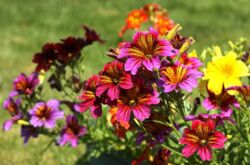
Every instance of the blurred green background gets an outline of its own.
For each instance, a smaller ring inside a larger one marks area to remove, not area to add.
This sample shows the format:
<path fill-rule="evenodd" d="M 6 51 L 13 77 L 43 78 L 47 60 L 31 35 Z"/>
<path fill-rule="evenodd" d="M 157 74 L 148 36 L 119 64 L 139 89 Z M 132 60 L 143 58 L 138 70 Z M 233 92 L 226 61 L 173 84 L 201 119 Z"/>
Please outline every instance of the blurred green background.
<path fill-rule="evenodd" d="M 94 44 L 83 51 L 85 58 L 86 77 L 96 72 L 109 60 L 105 55 L 109 47 L 116 47 L 118 40 L 118 33 L 120 29 L 124 24 L 124 20 L 130 10 L 139 8 L 148 3 L 153 2 L 159 3 L 163 7 L 167 9 L 171 18 L 182 25 L 183 29 L 182 34 L 195 37 L 196 42 L 194 46 L 199 52 L 204 48 L 213 45 L 218 45 L 225 46 L 228 40 L 237 40 L 241 37 L 250 38 L 250 5 L 249 0 L 229 0 L 225 1 L 213 0 L 194 0 L 190 1 L 184 0 L 158 0 L 156 1 L 144 0 L 47 0 L 0 0 L 0 104 L 5 99 L 11 88 L 11 81 L 21 72 L 29 73 L 35 68 L 31 62 L 33 54 L 39 51 L 45 42 L 53 42 L 70 35 L 84 35 L 80 25 L 84 24 L 94 28 L 107 41 L 105 45 Z M 67 147 L 60 148 L 53 146 L 44 153 L 41 153 L 50 140 L 42 136 L 38 139 L 32 139 L 28 145 L 23 145 L 18 126 L 16 126 L 9 132 L 0 131 L 0 164 L 6 165 L 19 164 L 26 165 L 41 164 L 46 165 L 63 164 L 68 165 L 75 164 L 82 155 L 85 150 L 83 144 L 74 149 Z M 1 108 L 1 112 L 0 123 L 2 124 L 10 116 Z"/>

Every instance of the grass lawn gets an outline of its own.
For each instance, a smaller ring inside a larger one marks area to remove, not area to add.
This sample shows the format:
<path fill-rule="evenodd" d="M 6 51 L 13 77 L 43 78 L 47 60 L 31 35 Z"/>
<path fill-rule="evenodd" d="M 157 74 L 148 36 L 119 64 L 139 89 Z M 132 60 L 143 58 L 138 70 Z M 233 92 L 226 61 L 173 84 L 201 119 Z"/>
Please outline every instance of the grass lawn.
<path fill-rule="evenodd" d="M 105 45 L 95 44 L 83 51 L 85 58 L 86 77 L 96 72 L 109 60 L 105 55 L 109 47 L 115 47 L 118 40 L 118 32 L 124 23 L 124 19 L 129 11 L 152 1 L 146 0 L 129 1 L 127 0 L 28 0 L 0 0 L 0 104 L 6 96 L 11 87 L 11 83 L 14 77 L 21 72 L 29 73 L 33 70 L 34 66 L 31 62 L 33 54 L 39 51 L 44 43 L 56 41 L 69 35 L 83 35 L 81 25 L 85 24 L 95 29 L 107 41 Z M 250 38 L 250 34 L 249 30 L 250 24 L 250 4 L 248 0 L 229 0 L 225 1 L 211 0 L 207 1 L 195 0 L 190 1 L 184 0 L 157 0 L 156 2 L 160 4 L 168 10 L 171 18 L 183 26 L 183 34 L 194 37 L 196 40 L 195 47 L 199 53 L 202 49 L 212 45 L 224 45 L 229 40 L 236 40 L 241 37 Z M 82 157 L 84 150 L 84 146 L 79 146 L 75 149 L 65 147 L 61 148 L 53 146 L 43 154 L 43 150 L 49 142 L 49 138 L 43 137 L 35 140 L 31 140 L 29 144 L 24 146 L 21 140 L 18 125 L 9 132 L 0 131 L 0 164 L 6 164 L 10 165 L 15 164 L 43 164 L 47 165 L 52 164 L 63 164 L 68 165 L 76 163 L 78 158 Z M 9 117 L 5 111 L 1 110 L 0 124 Z"/>

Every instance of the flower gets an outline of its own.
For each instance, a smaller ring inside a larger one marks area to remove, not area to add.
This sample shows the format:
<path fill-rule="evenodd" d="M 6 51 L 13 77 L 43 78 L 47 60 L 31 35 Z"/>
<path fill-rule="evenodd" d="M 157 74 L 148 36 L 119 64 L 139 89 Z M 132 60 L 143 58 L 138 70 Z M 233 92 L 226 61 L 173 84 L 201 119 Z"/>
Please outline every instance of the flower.
<path fill-rule="evenodd" d="M 123 69 L 123 63 L 117 62 L 119 61 L 113 61 L 115 62 L 111 62 L 105 65 L 103 70 L 100 74 L 100 77 L 97 84 L 98 86 L 96 90 L 96 95 L 99 96 L 105 92 L 106 90 L 107 92 L 107 94 L 110 98 L 112 100 L 118 99 L 120 91 L 120 88 L 125 89 L 129 89 L 133 87 L 133 85 L 132 80 L 130 74 L 126 73 Z"/>
<path fill-rule="evenodd" d="M 202 67 L 202 63 L 198 58 L 190 56 L 192 54 L 183 53 L 180 57 L 179 62 L 186 66 L 190 67 L 194 69 L 196 69 L 200 67 L 201 65 Z"/>
<path fill-rule="evenodd" d="M 198 153 L 201 159 L 204 161 L 208 160 L 209 162 L 212 158 L 212 149 L 219 149 L 224 148 L 224 144 L 227 140 L 224 134 L 220 132 L 215 130 L 215 124 L 212 119 L 205 122 L 204 122 L 200 120 L 196 120 L 192 121 L 192 126 L 190 130 L 190 128 L 186 128 L 184 129 L 184 133 L 181 139 L 179 140 L 180 144 L 183 144 L 187 145 L 183 148 L 182 153 L 185 157 L 189 157 L 194 154 L 198 149 Z"/>
<path fill-rule="evenodd" d="M 84 112 L 89 108 L 90 108 L 91 116 L 94 118 L 100 117 L 102 113 L 101 103 L 100 98 L 96 96 L 96 93 L 97 83 L 99 79 L 99 76 L 97 75 L 95 75 L 88 79 L 84 86 L 84 88 L 81 96 L 80 97 L 80 98 L 82 102 L 76 105 L 75 107 L 76 111 L 83 113 Z"/>
<path fill-rule="evenodd" d="M 66 64 L 70 62 L 72 60 L 80 55 L 80 51 L 81 51 L 84 45 L 84 40 L 81 38 L 69 37 L 67 38 L 62 40 L 62 43 L 60 43 L 56 44 L 56 48 L 58 52 L 57 58 L 59 62 Z"/>
<path fill-rule="evenodd" d="M 235 52 L 231 51 L 224 56 L 215 56 L 213 57 L 211 62 L 209 62 L 205 71 L 204 80 L 208 80 L 208 89 L 212 92 L 218 95 L 222 92 L 223 86 L 226 88 L 233 86 L 241 86 L 241 84 L 240 77 L 249 76 L 248 69 L 246 65 L 240 60 L 237 60 L 237 56 Z"/>
<path fill-rule="evenodd" d="M 56 46 L 56 44 L 52 43 L 46 43 L 43 47 L 41 51 L 41 52 L 35 54 L 33 58 L 33 62 L 36 63 L 37 63 L 36 69 L 34 69 L 38 72 L 42 70 L 46 71 L 50 69 L 50 68 L 54 63 L 57 58 L 58 52 Z"/>
<path fill-rule="evenodd" d="M 141 24 L 147 21 L 148 19 L 148 17 L 144 10 L 140 9 L 135 9 L 137 10 L 132 10 L 128 15 L 125 21 L 126 22 L 125 26 L 123 26 L 119 33 L 119 36 L 122 37 L 127 30 L 130 29 L 136 29 L 140 28 Z"/>
<path fill-rule="evenodd" d="M 18 121 L 18 120 L 22 118 L 22 113 L 21 115 L 20 109 L 21 99 L 14 100 L 14 99 L 10 97 L 6 99 L 3 104 L 3 108 L 7 110 L 10 114 L 12 117 L 12 118 L 4 122 L 3 126 L 3 130 L 7 131 L 11 129 L 12 125 Z"/>
<path fill-rule="evenodd" d="M 29 76 L 28 77 L 24 74 L 22 73 L 14 80 L 13 85 L 13 89 L 10 94 L 11 97 L 15 96 L 19 94 L 22 94 L 29 95 L 33 94 L 34 91 L 36 86 L 39 84 L 39 80 L 38 75 L 37 73 L 33 73 Z"/>
<path fill-rule="evenodd" d="M 52 99 L 47 102 L 48 103 L 43 102 L 39 102 L 35 104 L 35 105 L 29 112 L 29 113 L 31 116 L 30 123 L 35 127 L 40 127 L 44 126 L 47 128 L 52 128 L 55 126 L 55 122 L 56 120 L 64 117 L 64 112 L 59 110 L 60 103 L 58 100 Z"/>
<path fill-rule="evenodd" d="M 171 153 L 172 152 L 167 149 L 163 148 L 162 147 L 154 157 L 152 164 L 153 165 L 168 165 L 168 160 L 170 156 Z"/>
<path fill-rule="evenodd" d="M 154 28 L 161 34 L 159 35 L 164 35 L 170 30 L 174 27 L 174 23 L 171 19 L 166 16 L 162 15 L 158 14 L 160 15 L 156 15 L 154 26 Z"/>
<path fill-rule="evenodd" d="M 202 104 L 204 108 L 205 107 L 208 110 L 219 108 L 223 111 L 226 111 L 231 110 L 231 105 L 235 107 L 236 108 L 240 108 L 240 105 L 235 98 L 235 96 L 231 95 L 224 89 L 222 89 L 222 92 L 218 95 L 217 95 L 213 93 L 207 89 L 209 96 L 205 98 Z"/>
<path fill-rule="evenodd" d="M 202 73 L 198 71 L 197 70 L 181 64 L 178 61 L 176 64 L 163 67 L 164 68 L 161 68 L 161 79 L 163 83 L 164 92 L 168 93 L 174 90 L 179 90 L 179 88 L 183 89 L 189 92 L 191 92 L 193 88 L 197 87 L 197 79 L 201 77 L 202 77 Z"/>
<path fill-rule="evenodd" d="M 142 64 L 147 70 L 152 71 L 155 69 L 159 69 L 161 65 L 161 57 L 172 56 L 176 54 L 177 52 L 167 40 L 159 38 L 158 32 L 151 28 L 150 29 L 149 31 L 141 32 L 137 32 L 133 37 L 133 41 L 131 42 L 125 42 L 121 45 L 120 49 L 120 53 L 118 57 L 119 59 L 124 58 L 126 57 L 127 59 L 124 66 L 125 67 L 125 71 L 131 71 L 131 74 L 134 75 L 137 73 L 138 69 L 142 67 Z"/>
<path fill-rule="evenodd" d="M 127 131 L 128 131 L 130 127 L 130 123 L 128 122 L 122 122 L 124 121 L 119 122 L 118 123 L 117 118 L 116 116 L 118 108 L 116 107 L 112 107 L 111 109 L 110 107 L 109 113 L 111 114 L 111 118 L 110 121 L 113 126 L 114 126 L 115 132 L 114 132 L 119 138 L 124 139 Z"/>
<path fill-rule="evenodd" d="M 35 138 L 38 137 L 38 130 L 34 127 L 31 125 L 22 125 L 21 130 L 21 137 L 23 137 L 24 143 L 25 144 L 27 143 L 30 138 L 31 137 Z"/>
<path fill-rule="evenodd" d="M 78 138 L 86 134 L 87 132 L 87 131 L 86 127 L 79 125 L 77 118 L 73 115 L 68 115 L 66 118 L 66 125 L 62 130 L 60 136 L 58 140 L 58 144 L 62 146 L 69 142 L 69 144 L 70 142 L 72 147 L 76 147 L 78 142 Z"/>
<path fill-rule="evenodd" d="M 233 112 L 232 110 L 227 110 L 229 111 L 224 111 L 219 114 L 200 114 L 197 116 L 193 115 L 189 115 L 185 116 L 185 120 L 190 121 L 196 120 L 200 120 L 204 122 L 205 122 L 211 119 L 212 120 L 215 122 L 215 125 L 223 125 L 225 120 L 229 121 L 234 124 L 235 122 L 231 117 L 231 116 Z"/>
<path fill-rule="evenodd" d="M 118 111 L 116 116 L 118 121 L 122 121 L 126 122 L 129 121 L 131 112 L 133 112 L 134 116 L 139 120 L 142 121 L 145 119 L 150 117 L 150 106 L 158 104 L 160 101 L 159 97 L 158 99 L 159 94 L 157 92 L 150 89 L 145 88 L 142 84 L 142 82 L 137 82 L 134 86 L 133 88 L 126 90 L 121 90 L 119 98 L 117 102 Z"/>

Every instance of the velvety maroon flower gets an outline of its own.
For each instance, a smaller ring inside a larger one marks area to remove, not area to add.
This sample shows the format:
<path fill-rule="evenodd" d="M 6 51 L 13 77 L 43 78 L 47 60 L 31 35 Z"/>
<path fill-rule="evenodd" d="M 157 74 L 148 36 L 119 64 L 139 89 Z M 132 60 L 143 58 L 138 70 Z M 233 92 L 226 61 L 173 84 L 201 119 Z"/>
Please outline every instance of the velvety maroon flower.
<path fill-rule="evenodd" d="M 174 38 L 170 40 L 172 41 L 170 41 L 174 48 L 176 49 L 180 49 L 184 43 L 185 43 L 188 38 L 180 35 L 181 34 L 177 34 L 173 37 Z"/>
<path fill-rule="evenodd" d="M 100 117 L 102 113 L 101 103 L 100 98 L 96 96 L 96 93 L 97 83 L 99 79 L 99 76 L 97 75 L 95 75 L 88 79 L 84 86 L 84 88 L 81 96 L 80 97 L 80 98 L 82 102 L 76 105 L 75 107 L 76 111 L 81 112 L 81 113 L 86 111 L 89 107 L 90 108 L 91 116 L 94 118 Z"/>
<path fill-rule="evenodd" d="M 43 102 L 36 103 L 34 107 L 29 111 L 29 113 L 31 116 L 30 123 L 35 127 L 40 127 L 44 126 L 47 128 L 52 128 L 55 126 L 56 120 L 64 117 L 64 112 L 60 110 L 59 111 L 60 102 L 57 100 L 51 99 L 53 100 L 49 100 L 47 103 Z"/>
<path fill-rule="evenodd" d="M 109 98 L 112 100 L 118 99 L 121 87 L 123 89 L 129 89 L 133 87 L 132 79 L 131 78 L 130 74 L 126 73 L 123 68 L 123 63 L 121 63 L 117 61 L 113 61 L 105 65 L 103 70 L 100 74 L 100 77 L 97 84 L 98 86 L 96 90 L 96 95 L 99 96 L 105 92 L 106 91 Z"/>
<path fill-rule="evenodd" d="M 224 89 L 222 90 L 221 94 L 217 95 L 212 92 L 210 92 L 207 88 L 208 95 L 209 96 L 205 98 L 202 104 L 204 108 L 206 108 L 208 110 L 216 109 L 218 108 L 222 110 L 223 111 L 227 111 L 232 110 L 231 107 L 232 106 L 236 108 L 240 108 L 240 105 L 235 98 L 235 96 L 231 95 Z"/>
<path fill-rule="evenodd" d="M 85 39 L 84 46 L 91 44 L 96 41 L 100 43 L 103 43 L 106 42 L 102 39 L 101 38 L 99 34 L 96 34 L 98 33 L 94 30 L 84 25 L 82 26 L 85 31 Z"/>
<path fill-rule="evenodd" d="M 12 117 L 12 118 L 4 122 L 3 126 L 3 130 L 7 131 L 11 129 L 13 124 L 17 122 L 18 120 L 22 118 L 22 113 L 21 115 L 20 109 L 21 99 L 14 100 L 12 97 L 9 97 L 9 98 L 5 100 L 3 104 L 3 108 L 7 110 Z"/>
<path fill-rule="evenodd" d="M 81 38 L 69 37 L 60 41 L 62 41 L 62 43 L 60 43 L 56 44 L 56 48 L 58 52 L 57 60 L 62 63 L 65 64 L 69 63 L 71 61 L 75 58 L 79 57 L 81 51 L 84 45 L 84 40 Z"/>
<path fill-rule="evenodd" d="M 24 142 L 25 145 L 31 137 L 35 138 L 38 137 L 38 132 L 37 128 L 34 127 L 30 125 L 22 125 L 21 130 L 21 137 L 23 138 Z"/>
<path fill-rule="evenodd" d="M 117 120 L 120 121 L 129 121 L 131 112 L 133 112 L 134 116 L 139 120 L 142 121 L 145 119 L 150 117 L 150 106 L 158 104 L 160 101 L 159 97 L 158 99 L 159 94 L 155 91 L 152 89 L 148 89 L 143 86 L 142 82 L 138 83 L 136 83 L 133 88 L 126 90 L 121 90 L 117 105 L 118 109 L 117 116 Z"/>
<path fill-rule="evenodd" d="M 28 77 L 24 74 L 22 73 L 14 80 L 13 85 L 13 89 L 10 94 L 11 97 L 15 96 L 19 94 L 31 95 L 34 92 L 35 88 L 39 83 L 38 75 L 37 73 L 33 73 L 29 76 Z"/>
<path fill-rule="evenodd" d="M 198 151 L 200 158 L 204 161 L 208 160 L 209 162 L 212 158 L 212 149 L 219 149 L 224 148 L 224 144 L 227 140 L 224 134 L 220 132 L 215 130 L 216 128 L 215 124 L 212 119 L 205 122 L 199 120 L 195 120 L 192 122 L 192 126 L 190 130 L 190 128 L 186 128 L 184 129 L 184 133 L 182 137 L 179 142 L 181 143 L 179 144 L 183 144 L 187 145 L 183 148 L 182 153 L 185 157 L 189 157 Z"/>
<path fill-rule="evenodd" d="M 152 71 L 155 69 L 159 69 L 161 66 L 161 58 L 164 57 L 169 56 L 173 56 L 178 53 L 177 52 L 172 46 L 169 41 L 160 38 L 158 32 L 151 28 L 149 31 L 141 32 L 137 32 L 133 37 L 133 41 L 131 42 L 124 42 L 122 45 L 120 49 L 120 53 L 118 57 L 119 59 L 124 58 L 126 57 L 127 59 L 124 66 L 126 71 L 131 71 L 131 74 L 134 75 L 137 73 L 138 69 L 144 66 L 147 70 Z"/>
<path fill-rule="evenodd" d="M 67 143 L 71 143 L 72 148 L 77 146 L 79 137 L 80 137 L 86 134 L 87 132 L 87 128 L 83 126 L 79 125 L 77 118 L 73 115 L 68 115 L 66 118 L 66 125 L 62 130 L 60 136 L 58 140 L 58 144 L 61 145 L 61 146 L 66 144 Z"/>
<path fill-rule="evenodd" d="M 56 44 L 52 43 L 48 43 L 44 45 L 41 51 L 41 52 L 35 54 L 33 60 L 34 63 L 37 63 L 36 69 L 34 69 L 38 72 L 40 72 L 42 70 L 46 71 L 50 69 L 50 68 L 54 63 L 57 58 L 58 54 L 58 53 L 57 49 Z"/>
<path fill-rule="evenodd" d="M 153 161 L 151 165 L 168 165 L 168 160 L 170 156 L 171 152 L 167 149 L 164 148 L 163 150 L 163 148 L 159 150 L 157 154 L 156 156 L 155 154 Z"/>
<path fill-rule="evenodd" d="M 167 93 L 172 91 L 175 90 L 183 89 L 189 92 L 191 92 L 193 88 L 197 87 L 197 79 L 201 77 L 202 77 L 202 73 L 197 70 L 184 65 L 178 62 L 174 63 L 176 64 L 166 66 L 162 68 L 161 69 L 161 79 L 163 83 L 164 92 L 166 92 Z"/>
<path fill-rule="evenodd" d="M 223 111 L 219 114 L 200 114 L 197 116 L 193 115 L 189 115 L 185 116 L 185 120 L 190 121 L 196 120 L 200 120 L 205 122 L 211 119 L 212 120 L 214 121 L 216 125 L 223 125 L 224 123 L 224 121 L 228 121 L 234 124 L 235 122 L 231 117 L 231 116 L 233 112 L 232 110 L 227 110 L 229 111 Z"/>

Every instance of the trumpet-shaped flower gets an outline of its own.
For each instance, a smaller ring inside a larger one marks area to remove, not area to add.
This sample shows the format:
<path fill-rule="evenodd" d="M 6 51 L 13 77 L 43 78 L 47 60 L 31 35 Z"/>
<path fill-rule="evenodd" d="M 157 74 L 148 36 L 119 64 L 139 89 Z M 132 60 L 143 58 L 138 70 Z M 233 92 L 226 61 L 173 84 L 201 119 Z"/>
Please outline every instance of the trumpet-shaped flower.
<path fill-rule="evenodd" d="M 14 100 L 13 98 L 9 97 L 9 98 L 5 100 L 3 104 L 3 108 L 7 110 L 10 114 L 12 117 L 12 118 L 4 122 L 3 126 L 3 130 L 7 131 L 11 129 L 12 125 L 18 121 L 18 120 L 22 118 L 22 115 L 20 111 L 20 107 L 21 101 L 20 99 Z"/>
<path fill-rule="evenodd" d="M 231 106 L 234 106 L 236 108 L 240 108 L 240 104 L 237 101 L 235 97 L 236 96 L 231 95 L 224 89 L 222 89 L 222 92 L 218 95 L 216 95 L 208 90 L 207 88 L 209 96 L 205 98 L 202 104 L 207 110 L 210 110 L 218 108 L 222 110 L 223 111 L 232 111 Z"/>
<path fill-rule="evenodd" d="M 150 117 L 150 106 L 158 104 L 161 101 L 158 97 L 159 94 L 155 91 L 149 90 L 150 89 L 145 89 L 141 83 L 138 83 L 134 85 L 134 87 L 128 90 L 121 90 L 121 92 L 119 98 L 117 102 L 118 111 L 116 116 L 118 121 L 122 121 L 125 122 L 129 121 L 131 112 L 133 112 L 134 116 L 139 120 L 142 121 L 145 119 Z"/>
<path fill-rule="evenodd" d="M 233 86 L 241 86 L 241 84 L 240 77 L 249 76 L 248 69 L 246 65 L 240 60 L 237 60 L 237 56 L 235 52 L 231 51 L 224 56 L 215 56 L 213 57 L 211 62 L 209 62 L 205 71 L 204 80 L 208 80 L 208 89 L 217 95 L 218 95 L 222 92 L 223 86 L 226 88 Z"/>
<path fill-rule="evenodd" d="M 68 115 L 66 118 L 66 125 L 62 130 L 60 136 L 58 140 L 58 144 L 62 146 L 69 142 L 69 144 L 70 142 L 72 147 L 76 147 L 77 146 L 79 137 L 80 137 L 86 134 L 87 132 L 87 128 L 85 126 L 81 126 L 78 121 L 76 117 L 72 115 Z"/>
<path fill-rule="evenodd" d="M 164 15 L 160 15 L 160 14 L 156 16 L 155 21 L 156 19 L 154 26 L 154 28 L 161 34 L 159 35 L 164 35 L 174 27 L 174 23 L 171 19 Z"/>
<path fill-rule="evenodd" d="M 103 71 L 101 72 L 99 80 L 97 85 L 98 85 L 97 89 L 96 90 L 96 95 L 99 96 L 105 92 L 106 90 L 107 92 L 107 94 L 111 100 L 113 100 L 118 99 L 120 91 L 120 88 L 125 89 L 129 89 L 133 87 L 132 79 L 131 78 L 130 74 L 126 73 L 123 68 L 123 64 L 117 61 L 115 61 L 105 65 Z"/>
<path fill-rule="evenodd" d="M 84 89 L 80 98 L 82 102 L 76 105 L 75 107 L 76 111 L 81 112 L 81 113 L 86 111 L 89 107 L 90 108 L 90 112 L 92 117 L 95 118 L 100 117 L 102 113 L 101 104 L 100 98 L 96 96 L 96 93 L 97 83 L 99 79 L 99 76 L 97 75 L 95 75 L 88 79 L 84 86 Z"/>
<path fill-rule="evenodd" d="M 131 42 L 125 42 L 121 45 L 120 49 L 120 53 L 118 57 L 119 59 L 123 58 L 127 58 L 124 66 L 126 71 L 130 71 L 133 76 L 137 73 L 138 69 L 144 66 L 147 70 L 152 71 L 155 69 L 159 69 L 161 65 L 161 57 L 165 56 L 172 56 L 176 54 L 178 52 L 172 46 L 169 41 L 160 38 L 158 32 L 151 28 L 150 29 L 149 31 L 141 32 L 137 32 L 133 37 L 133 41 Z"/>
<path fill-rule="evenodd" d="M 36 128 L 31 125 L 22 125 L 21 130 L 21 137 L 23 138 L 24 142 L 24 144 L 28 143 L 28 141 L 31 137 L 36 138 L 37 138 L 39 134 L 38 135 L 38 131 L 37 128 Z"/>
<path fill-rule="evenodd" d="M 199 120 L 195 120 L 192 122 L 192 126 L 190 130 L 190 128 L 186 128 L 184 129 L 184 133 L 182 137 L 179 142 L 182 144 L 187 145 L 183 148 L 182 153 L 185 157 L 189 157 L 198 151 L 200 158 L 204 161 L 208 160 L 208 161 L 212 159 L 212 154 L 211 150 L 214 149 L 219 149 L 224 148 L 224 144 L 227 140 L 224 134 L 220 132 L 215 130 L 216 128 L 215 124 L 212 119 L 205 122 Z"/>
<path fill-rule="evenodd" d="M 14 80 L 13 85 L 13 91 L 11 91 L 10 96 L 15 96 L 19 94 L 31 95 L 34 91 L 36 86 L 39 84 L 39 80 L 38 75 L 37 73 L 33 73 L 29 76 L 28 77 L 24 74 L 22 73 Z"/>
<path fill-rule="evenodd" d="M 163 83 L 164 91 L 165 92 L 167 93 L 172 91 L 175 90 L 183 89 L 189 92 L 191 92 L 193 88 L 197 87 L 197 79 L 201 77 L 202 77 L 202 73 L 190 67 L 183 65 L 179 63 L 176 63 L 176 64 L 168 66 L 163 67 L 161 70 L 161 79 Z"/>
<path fill-rule="evenodd" d="M 43 102 L 36 103 L 34 107 L 29 111 L 29 113 L 31 116 L 30 123 L 35 127 L 40 127 L 44 126 L 47 128 L 52 128 L 55 126 L 55 122 L 56 120 L 64 117 L 64 112 L 59 110 L 60 102 L 52 99 L 53 100 L 49 100 L 47 103 Z"/>

